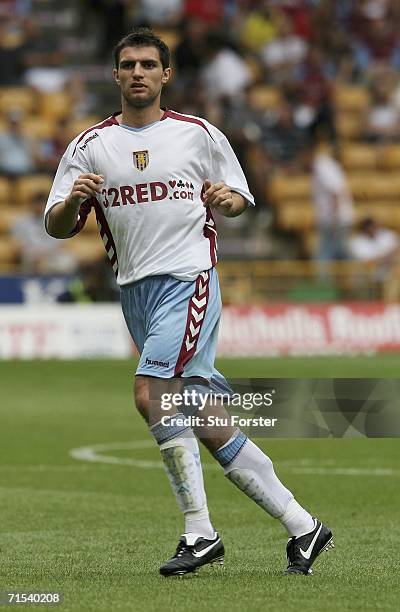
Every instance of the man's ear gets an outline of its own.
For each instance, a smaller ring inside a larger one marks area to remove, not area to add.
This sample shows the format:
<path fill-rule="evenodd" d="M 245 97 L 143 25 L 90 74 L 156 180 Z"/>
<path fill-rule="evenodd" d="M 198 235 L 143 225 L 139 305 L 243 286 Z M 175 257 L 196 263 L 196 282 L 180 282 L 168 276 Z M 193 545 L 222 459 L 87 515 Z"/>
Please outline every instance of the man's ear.
<path fill-rule="evenodd" d="M 163 70 L 162 83 L 164 84 L 168 82 L 171 76 L 171 68 L 167 68 Z"/>
<path fill-rule="evenodd" d="M 113 71 L 113 77 L 117 84 L 119 85 L 119 83 L 120 83 L 118 70 L 114 68 Z"/>

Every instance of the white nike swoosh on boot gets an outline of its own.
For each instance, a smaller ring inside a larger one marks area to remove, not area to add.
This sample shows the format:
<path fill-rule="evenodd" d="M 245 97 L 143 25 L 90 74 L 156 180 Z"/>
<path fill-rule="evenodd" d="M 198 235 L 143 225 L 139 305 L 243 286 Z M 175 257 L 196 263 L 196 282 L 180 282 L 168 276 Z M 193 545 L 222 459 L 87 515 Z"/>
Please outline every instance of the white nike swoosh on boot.
<path fill-rule="evenodd" d="M 300 552 L 305 559 L 310 559 L 311 554 L 316 541 L 322 528 L 322 523 L 321 523 L 319 528 L 309 546 L 306 551 L 303 551 L 301 547 L 300 548 Z"/>
<path fill-rule="evenodd" d="M 203 557 L 206 553 L 210 551 L 220 540 L 219 538 L 209 546 L 202 550 L 198 552 L 194 552 L 192 553 L 194 557 L 199 558 Z"/>

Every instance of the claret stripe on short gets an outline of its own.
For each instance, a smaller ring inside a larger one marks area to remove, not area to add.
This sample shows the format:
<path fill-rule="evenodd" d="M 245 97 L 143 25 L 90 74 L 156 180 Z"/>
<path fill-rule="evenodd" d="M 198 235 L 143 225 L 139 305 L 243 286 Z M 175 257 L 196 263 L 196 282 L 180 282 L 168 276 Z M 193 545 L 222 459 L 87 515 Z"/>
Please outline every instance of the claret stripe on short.
<path fill-rule="evenodd" d="M 197 276 L 195 291 L 193 295 L 189 301 L 186 326 L 184 335 L 174 374 L 176 376 L 180 376 L 187 362 L 192 358 L 196 351 L 198 341 L 206 313 L 209 296 L 209 271 L 204 271 Z"/>

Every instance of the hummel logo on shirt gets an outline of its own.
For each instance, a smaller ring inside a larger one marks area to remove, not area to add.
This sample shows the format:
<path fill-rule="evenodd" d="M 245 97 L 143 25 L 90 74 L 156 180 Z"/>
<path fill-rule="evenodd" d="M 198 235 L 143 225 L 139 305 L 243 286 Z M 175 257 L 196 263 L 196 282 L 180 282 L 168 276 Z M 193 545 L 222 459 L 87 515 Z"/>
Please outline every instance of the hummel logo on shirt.
<path fill-rule="evenodd" d="M 94 134 L 90 136 L 84 141 L 83 145 L 79 147 L 81 151 L 82 150 L 85 150 L 87 146 L 88 143 L 99 136 L 99 135 L 96 131 Z"/>

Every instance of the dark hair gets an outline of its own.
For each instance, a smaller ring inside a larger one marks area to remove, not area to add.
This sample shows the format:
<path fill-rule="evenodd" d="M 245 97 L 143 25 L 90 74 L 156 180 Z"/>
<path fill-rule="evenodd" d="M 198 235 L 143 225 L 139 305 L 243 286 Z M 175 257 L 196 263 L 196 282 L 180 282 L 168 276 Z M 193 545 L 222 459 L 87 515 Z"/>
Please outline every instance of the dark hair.
<path fill-rule="evenodd" d="M 145 27 L 135 27 L 130 33 L 125 36 L 118 42 L 113 51 L 115 66 L 118 69 L 121 50 L 126 47 L 134 47 L 151 46 L 156 47 L 159 51 L 160 58 L 163 69 L 169 67 L 170 61 L 170 52 L 168 47 L 165 42 L 155 35 L 151 28 Z"/>
<path fill-rule="evenodd" d="M 374 218 L 370 216 L 369 216 L 362 218 L 359 224 L 359 230 L 363 232 L 367 231 L 368 230 L 372 227 L 376 225 L 376 222 Z"/>

